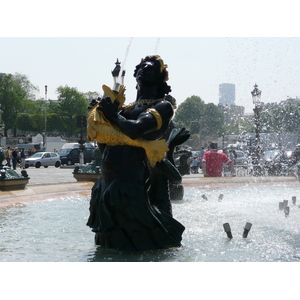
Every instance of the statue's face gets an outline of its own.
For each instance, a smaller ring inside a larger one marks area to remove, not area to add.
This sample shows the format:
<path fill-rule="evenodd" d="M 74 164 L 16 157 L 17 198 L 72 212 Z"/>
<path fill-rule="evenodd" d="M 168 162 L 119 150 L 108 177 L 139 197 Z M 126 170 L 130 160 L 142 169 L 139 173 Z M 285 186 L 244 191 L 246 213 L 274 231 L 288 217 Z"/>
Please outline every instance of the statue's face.
<path fill-rule="evenodd" d="M 159 66 L 154 63 L 155 62 L 149 61 L 142 61 L 139 68 L 137 71 L 136 75 L 136 79 L 139 85 L 153 85 L 157 83 L 159 79 L 160 71 Z"/>

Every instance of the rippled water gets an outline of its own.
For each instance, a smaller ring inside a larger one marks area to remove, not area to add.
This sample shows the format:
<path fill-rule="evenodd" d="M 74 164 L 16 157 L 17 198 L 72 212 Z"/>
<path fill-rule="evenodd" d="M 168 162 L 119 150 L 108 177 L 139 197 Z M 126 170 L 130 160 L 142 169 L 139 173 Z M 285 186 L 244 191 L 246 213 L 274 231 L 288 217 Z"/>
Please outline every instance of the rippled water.
<path fill-rule="evenodd" d="M 186 229 L 183 235 L 182 247 L 165 250 L 141 252 L 125 252 L 93 246 L 94 235 L 86 225 L 88 215 L 89 197 L 73 197 L 61 199 L 53 199 L 28 203 L 0 209 L 0 261 L 29 261 L 44 262 L 67 261 L 138 261 L 173 261 L 196 262 L 206 261 L 215 262 L 227 261 L 232 262 L 300 261 L 300 214 L 298 188 L 283 187 L 273 188 L 233 188 L 213 190 L 186 189 L 184 200 L 173 203 L 173 213 L 175 218 L 185 225 Z M 286 217 L 283 211 L 279 209 L 279 201 L 289 200 L 290 214 Z M 244 225 L 247 221 L 253 224 L 247 238 L 242 237 Z M 226 222 L 230 223 L 233 239 L 228 239 L 223 227 Z M 292 195 L 297 197 L 296 205 L 292 204 Z M 223 200 L 219 203 L 218 198 L 220 193 L 224 194 Z M 201 198 L 204 193 L 208 201 Z"/>

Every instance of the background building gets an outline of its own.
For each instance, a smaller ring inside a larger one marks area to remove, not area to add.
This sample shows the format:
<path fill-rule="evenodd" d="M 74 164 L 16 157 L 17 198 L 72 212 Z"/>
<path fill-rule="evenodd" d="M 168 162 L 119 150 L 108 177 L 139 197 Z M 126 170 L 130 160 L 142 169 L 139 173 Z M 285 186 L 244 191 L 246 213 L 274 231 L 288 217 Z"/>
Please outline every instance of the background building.
<path fill-rule="evenodd" d="M 228 105 L 235 105 L 235 84 L 229 83 L 221 83 L 223 84 L 219 84 L 219 104 Z"/>

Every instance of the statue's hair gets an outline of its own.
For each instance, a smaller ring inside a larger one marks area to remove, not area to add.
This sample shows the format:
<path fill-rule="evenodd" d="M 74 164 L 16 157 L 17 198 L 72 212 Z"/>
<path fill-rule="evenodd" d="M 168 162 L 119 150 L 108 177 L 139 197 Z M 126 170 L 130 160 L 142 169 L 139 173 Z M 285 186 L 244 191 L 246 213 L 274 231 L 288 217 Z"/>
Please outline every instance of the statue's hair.
<path fill-rule="evenodd" d="M 147 61 L 154 62 L 154 63 L 160 70 L 160 75 L 158 85 L 158 94 L 162 95 L 161 97 L 166 94 L 169 94 L 171 91 L 171 87 L 165 82 L 169 79 L 168 76 L 167 65 L 165 65 L 163 61 L 159 55 L 150 55 L 143 58 L 142 57 L 140 64 L 138 64 L 135 68 L 133 76 L 136 77 L 137 72 L 144 61 Z"/>

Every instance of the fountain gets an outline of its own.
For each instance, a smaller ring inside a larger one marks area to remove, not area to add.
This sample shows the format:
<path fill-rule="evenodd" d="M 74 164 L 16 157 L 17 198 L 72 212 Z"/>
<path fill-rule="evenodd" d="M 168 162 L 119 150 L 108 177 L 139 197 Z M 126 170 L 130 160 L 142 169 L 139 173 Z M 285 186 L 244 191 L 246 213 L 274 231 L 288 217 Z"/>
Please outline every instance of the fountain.
<path fill-rule="evenodd" d="M 2 163 L 5 157 L 3 150 L 1 148 L 0 153 L 0 190 L 11 190 L 24 189 L 28 182 L 30 178 L 28 176 L 27 172 L 24 170 L 21 171 L 21 175 L 20 175 L 12 169 L 3 165 Z"/>
<path fill-rule="evenodd" d="M 78 181 L 90 181 L 95 182 L 98 180 L 101 173 L 101 163 L 102 157 L 100 152 L 98 148 L 96 148 L 93 153 L 93 161 L 89 164 L 88 164 L 83 168 L 82 169 L 78 166 L 75 167 L 73 173 L 74 178 Z"/>
<path fill-rule="evenodd" d="M 290 202 L 293 197 L 298 195 L 299 191 L 297 184 L 293 186 L 280 185 L 271 187 L 238 187 L 230 188 L 226 187 L 216 188 L 186 188 L 183 200 L 172 202 L 173 214 L 176 219 L 185 224 L 185 230 L 181 247 L 147 251 L 122 251 L 109 248 L 98 247 L 93 244 L 89 228 L 85 226 L 88 216 L 89 197 L 71 197 L 50 199 L 11 206 L 0 209 L 0 261 L 35 261 L 39 262 L 68 261 L 132 262 L 146 262 L 150 261 L 161 262 L 300 262 L 300 208 L 296 205 L 292 205 L 288 216 L 278 208 L 278 202 L 286 198 Z M 230 223 L 232 238 L 227 236 L 223 228 L 223 223 Z M 222 192 L 224 198 L 219 203 L 218 198 Z M 205 193 L 207 201 L 200 197 Z"/>

